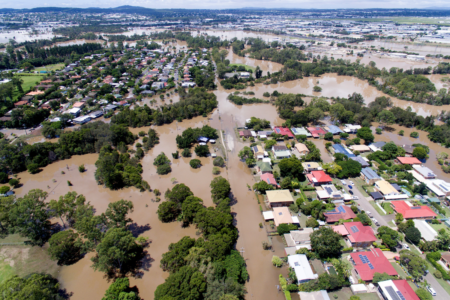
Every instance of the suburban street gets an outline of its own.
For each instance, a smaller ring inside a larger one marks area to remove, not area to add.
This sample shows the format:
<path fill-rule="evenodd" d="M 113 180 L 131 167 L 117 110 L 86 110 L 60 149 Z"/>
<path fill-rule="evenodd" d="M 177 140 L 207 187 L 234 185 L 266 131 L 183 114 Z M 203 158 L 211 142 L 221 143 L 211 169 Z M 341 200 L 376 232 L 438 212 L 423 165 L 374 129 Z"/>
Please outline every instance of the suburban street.
<path fill-rule="evenodd" d="M 424 279 L 427 280 L 428 284 L 435 290 L 437 295 L 433 297 L 433 299 L 440 300 L 444 300 L 449 299 L 449 295 L 448 294 L 445 290 L 439 283 L 436 279 L 432 274 L 432 271 L 430 271 L 425 277 L 424 275 Z M 421 256 L 426 260 L 425 255 Z"/>

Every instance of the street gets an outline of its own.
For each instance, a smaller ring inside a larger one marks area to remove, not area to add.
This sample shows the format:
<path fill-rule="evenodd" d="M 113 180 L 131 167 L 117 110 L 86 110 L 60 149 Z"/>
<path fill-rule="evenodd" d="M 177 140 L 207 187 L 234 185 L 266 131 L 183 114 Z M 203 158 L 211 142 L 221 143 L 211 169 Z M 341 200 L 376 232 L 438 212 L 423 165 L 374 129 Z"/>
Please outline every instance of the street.
<path fill-rule="evenodd" d="M 448 294 L 445 290 L 439 283 L 436 279 L 431 273 L 433 272 L 430 269 L 430 273 L 429 273 L 425 276 L 424 277 L 425 280 L 427 280 L 428 284 L 435 290 L 437 295 L 433 297 L 433 299 L 440 300 L 444 300 L 449 299 L 449 295 Z M 426 259 L 424 254 L 422 258 Z"/>

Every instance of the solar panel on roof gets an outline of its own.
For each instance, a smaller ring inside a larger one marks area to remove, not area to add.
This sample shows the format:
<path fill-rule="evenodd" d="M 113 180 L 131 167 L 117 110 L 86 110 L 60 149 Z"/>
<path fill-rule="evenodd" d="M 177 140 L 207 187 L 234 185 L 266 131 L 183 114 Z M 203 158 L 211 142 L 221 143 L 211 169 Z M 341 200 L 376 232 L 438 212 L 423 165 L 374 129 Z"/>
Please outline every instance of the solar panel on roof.
<path fill-rule="evenodd" d="M 359 232 L 359 230 L 356 226 L 352 226 L 351 229 L 353 233 Z"/>
<path fill-rule="evenodd" d="M 370 269 L 374 269 L 373 265 L 370 263 L 368 265 Z"/>
<path fill-rule="evenodd" d="M 396 291 L 397 295 L 399 296 L 401 300 L 406 300 L 406 299 L 400 291 Z"/>
<path fill-rule="evenodd" d="M 449 191 L 448 190 L 447 188 L 443 186 L 443 184 L 438 185 L 445 191 Z"/>
<path fill-rule="evenodd" d="M 282 215 L 282 212 L 277 213 L 280 215 Z"/>
<path fill-rule="evenodd" d="M 300 266 L 298 262 L 294 262 L 294 266 Z"/>
<path fill-rule="evenodd" d="M 416 207 L 411 207 L 411 209 L 421 209 L 421 206 L 414 206 Z"/>
<path fill-rule="evenodd" d="M 339 206 L 338 209 L 340 212 L 345 213 L 345 210 L 343 206 Z"/>
<path fill-rule="evenodd" d="M 331 188 L 329 187 L 325 187 L 325 190 L 329 193 L 327 194 L 331 194 L 333 192 Z"/>
<path fill-rule="evenodd" d="M 386 291 L 390 294 L 389 295 L 392 299 L 393 300 L 402 300 L 391 286 L 387 286 L 386 288 L 385 286 Z"/>

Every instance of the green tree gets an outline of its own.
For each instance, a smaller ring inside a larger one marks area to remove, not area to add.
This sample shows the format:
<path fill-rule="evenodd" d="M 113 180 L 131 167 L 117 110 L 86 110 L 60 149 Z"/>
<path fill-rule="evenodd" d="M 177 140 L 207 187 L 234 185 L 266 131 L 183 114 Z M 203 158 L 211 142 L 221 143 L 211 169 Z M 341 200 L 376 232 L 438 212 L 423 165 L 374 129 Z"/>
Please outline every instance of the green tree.
<path fill-rule="evenodd" d="M 324 117 L 324 115 L 323 111 L 319 108 L 315 108 L 311 110 L 309 114 L 309 120 L 315 124 L 316 122 Z"/>
<path fill-rule="evenodd" d="M 293 156 L 289 158 L 285 158 L 280 161 L 278 165 L 280 169 L 280 174 L 283 178 L 284 177 L 290 176 L 294 178 L 300 178 L 303 174 L 304 170 L 301 161 L 295 156 Z"/>
<path fill-rule="evenodd" d="M 404 218 L 402 214 L 401 213 L 397 213 L 395 217 L 395 223 L 398 224 L 402 222 L 403 222 Z"/>
<path fill-rule="evenodd" d="M 328 227 L 322 227 L 313 232 L 310 236 L 311 244 L 312 249 L 322 258 L 331 257 L 338 257 L 341 253 L 342 247 L 340 243 L 341 236 Z"/>
<path fill-rule="evenodd" d="M 186 223 L 192 223 L 196 215 L 200 210 L 204 209 L 203 202 L 203 200 L 197 197 L 193 196 L 188 196 L 183 202 L 181 208 L 183 219 Z"/>
<path fill-rule="evenodd" d="M 67 230 L 65 231 L 61 231 L 51 236 L 49 240 L 49 246 L 48 251 L 52 260 L 57 260 L 59 265 L 66 265 L 71 264 L 79 260 L 82 253 L 82 242 L 79 238 L 79 234 L 74 232 L 71 230 Z"/>
<path fill-rule="evenodd" d="M 19 197 L 11 210 L 9 216 L 15 228 L 15 231 L 29 238 L 33 244 L 42 245 L 45 243 L 50 236 L 50 230 L 51 224 L 49 220 L 51 216 L 48 211 L 45 201 L 48 194 L 41 190 L 35 189 L 30 191 L 20 199 Z"/>
<path fill-rule="evenodd" d="M 210 184 L 212 197 L 214 203 L 217 203 L 219 200 L 227 198 L 229 194 L 231 191 L 231 187 L 229 182 L 224 178 L 220 176 L 213 179 Z"/>
<path fill-rule="evenodd" d="M 425 272 L 428 268 L 428 266 L 425 260 L 423 259 L 418 255 L 408 250 L 402 250 L 398 253 L 400 253 L 400 263 L 404 266 L 405 266 L 411 276 L 416 280 L 417 280 L 422 277 Z"/>
<path fill-rule="evenodd" d="M 170 164 L 170 160 L 167 157 L 164 152 L 161 152 L 154 160 L 154 161 L 153 165 L 158 166 L 159 166 L 166 164 Z"/>
<path fill-rule="evenodd" d="M 206 157 L 209 153 L 210 155 L 209 147 L 206 145 L 197 145 L 194 150 L 197 156 L 202 157 Z"/>
<path fill-rule="evenodd" d="M 201 167 L 201 161 L 197 159 L 191 159 L 189 163 L 192 168 L 196 169 Z"/>
<path fill-rule="evenodd" d="M 64 219 L 68 221 L 72 218 L 76 207 L 85 203 L 85 197 L 82 195 L 78 196 L 76 192 L 68 192 L 65 196 L 60 196 L 58 200 L 51 200 L 48 205 L 51 212 L 51 215 L 55 217 L 59 217 L 62 223 L 64 228 L 66 227 L 66 222 L 65 224 Z"/>
<path fill-rule="evenodd" d="M 224 166 L 224 162 L 225 163 L 223 158 L 219 156 L 217 157 L 213 160 L 213 165 L 216 166 L 220 167 Z"/>
<path fill-rule="evenodd" d="M 405 237 L 414 244 L 416 245 L 420 242 L 421 238 L 421 234 L 419 230 L 415 227 L 409 227 L 411 228 L 407 228 L 405 232 Z"/>
<path fill-rule="evenodd" d="M 161 175 L 165 175 L 171 172 L 171 166 L 168 164 L 162 164 L 164 165 L 159 165 L 157 168 L 157 174 Z"/>
<path fill-rule="evenodd" d="M 414 148 L 412 155 L 420 160 L 423 159 L 427 158 L 428 155 L 426 150 L 424 148 L 420 147 L 415 147 L 417 148 Z"/>
<path fill-rule="evenodd" d="M 24 278 L 15 275 L 4 281 L 0 286 L 0 292 L 3 299 L 49 299 L 60 300 L 64 299 L 59 293 L 60 286 L 58 280 L 47 274 L 40 274 L 34 273 Z"/>
<path fill-rule="evenodd" d="M 363 127 L 359 129 L 358 129 L 357 133 L 357 137 L 364 140 L 366 144 L 368 144 L 374 141 L 374 136 L 370 128 L 368 127 Z"/>
<path fill-rule="evenodd" d="M 21 182 L 17 179 L 14 178 L 9 180 L 9 184 L 12 188 L 16 188 L 19 184 Z"/>
<path fill-rule="evenodd" d="M 129 285 L 129 279 L 127 278 L 118 278 L 108 287 L 102 300 L 139 300 L 141 299 L 138 294 L 134 291 L 132 291 Z"/>
<path fill-rule="evenodd" d="M 319 225 L 318 221 L 314 218 L 310 217 L 311 218 L 308 218 L 305 225 L 307 226 L 305 227 L 315 228 L 319 226 Z"/>
<path fill-rule="evenodd" d="M 260 182 L 256 183 L 253 185 L 253 189 L 254 189 L 261 193 L 261 194 L 265 194 L 267 190 L 272 190 L 274 189 L 273 185 L 268 184 L 266 181 L 262 180 Z"/>
<path fill-rule="evenodd" d="M 127 217 L 128 213 L 133 212 L 134 207 L 132 202 L 125 200 L 121 199 L 121 200 L 115 202 L 109 203 L 105 215 L 107 219 L 108 228 L 119 227 L 126 228 L 132 222 L 131 218 Z"/>
<path fill-rule="evenodd" d="M 154 296 L 154 300 L 179 299 L 184 299 L 189 300 L 202 299 L 202 295 L 206 290 L 206 281 L 202 273 L 189 266 L 182 266 L 178 272 L 170 274 L 163 284 L 159 285 L 155 291 Z"/>
<path fill-rule="evenodd" d="M 180 213 L 179 205 L 177 203 L 170 201 L 166 201 L 159 204 L 157 212 L 159 220 L 163 222 L 171 222 L 175 220 L 178 216 Z"/>
<path fill-rule="evenodd" d="M 191 248 L 195 246 L 195 239 L 188 237 L 190 236 L 185 236 L 180 240 L 176 243 L 171 243 L 168 248 L 170 250 L 162 255 L 162 258 L 160 262 L 160 267 L 165 271 L 172 273 L 176 273 L 182 267 L 186 264 L 185 257 L 187 257 Z"/>
<path fill-rule="evenodd" d="M 183 157 L 190 157 L 191 155 L 190 149 L 188 148 L 184 148 L 181 154 Z"/>
<path fill-rule="evenodd" d="M 379 112 L 377 116 L 377 119 L 380 124 L 384 126 L 386 125 L 390 125 L 394 123 L 396 119 L 394 113 L 389 110 L 384 110 L 380 112 Z"/>
<path fill-rule="evenodd" d="M 373 281 L 371 282 L 375 283 L 382 282 L 380 281 L 392 280 L 395 278 L 391 276 L 386 273 L 387 272 L 381 273 L 375 272 L 373 276 Z"/>
<path fill-rule="evenodd" d="M 27 165 L 27 170 L 32 174 L 33 174 L 37 173 L 40 169 L 38 164 L 34 163 L 31 163 Z"/>
<path fill-rule="evenodd" d="M 193 195 L 193 193 L 190 189 L 189 187 L 182 183 L 180 183 L 175 185 L 172 189 L 173 190 L 167 190 L 165 194 L 165 198 L 170 201 L 177 203 L 183 203 L 187 198 L 188 197 Z"/>
<path fill-rule="evenodd" d="M 113 228 L 108 230 L 103 239 L 96 247 L 96 255 L 91 259 L 93 263 L 92 267 L 97 271 L 101 271 L 106 273 L 109 275 L 117 275 L 121 274 L 124 275 L 133 270 L 138 262 L 142 257 L 143 251 L 143 246 L 137 244 L 136 241 L 131 232 L 123 228 Z"/>
<path fill-rule="evenodd" d="M 283 235 L 290 232 L 291 230 L 295 230 L 298 229 L 297 226 L 296 226 L 292 224 L 281 224 L 277 227 L 277 231 L 279 235 Z"/>

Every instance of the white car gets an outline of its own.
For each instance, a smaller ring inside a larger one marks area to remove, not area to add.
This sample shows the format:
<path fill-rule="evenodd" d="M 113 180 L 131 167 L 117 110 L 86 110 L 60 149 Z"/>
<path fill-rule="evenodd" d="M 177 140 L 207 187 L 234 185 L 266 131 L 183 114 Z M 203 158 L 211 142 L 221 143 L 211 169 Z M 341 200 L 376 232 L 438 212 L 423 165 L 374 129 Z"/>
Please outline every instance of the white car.
<path fill-rule="evenodd" d="M 437 295 L 436 291 L 432 288 L 433 287 L 427 286 L 427 290 L 429 291 L 432 296 L 436 296 Z"/>
<path fill-rule="evenodd" d="M 354 182 L 352 181 L 350 181 L 351 185 L 354 185 Z"/>
<path fill-rule="evenodd" d="M 410 250 L 410 248 L 406 243 L 402 245 L 404 246 L 403 247 L 408 250 Z"/>
<path fill-rule="evenodd" d="M 346 181 L 345 180 L 341 180 L 341 183 L 345 185 L 346 185 Z"/>
<path fill-rule="evenodd" d="M 349 278 L 349 282 L 352 284 L 356 283 L 355 282 L 355 281 L 351 275 Z"/>

